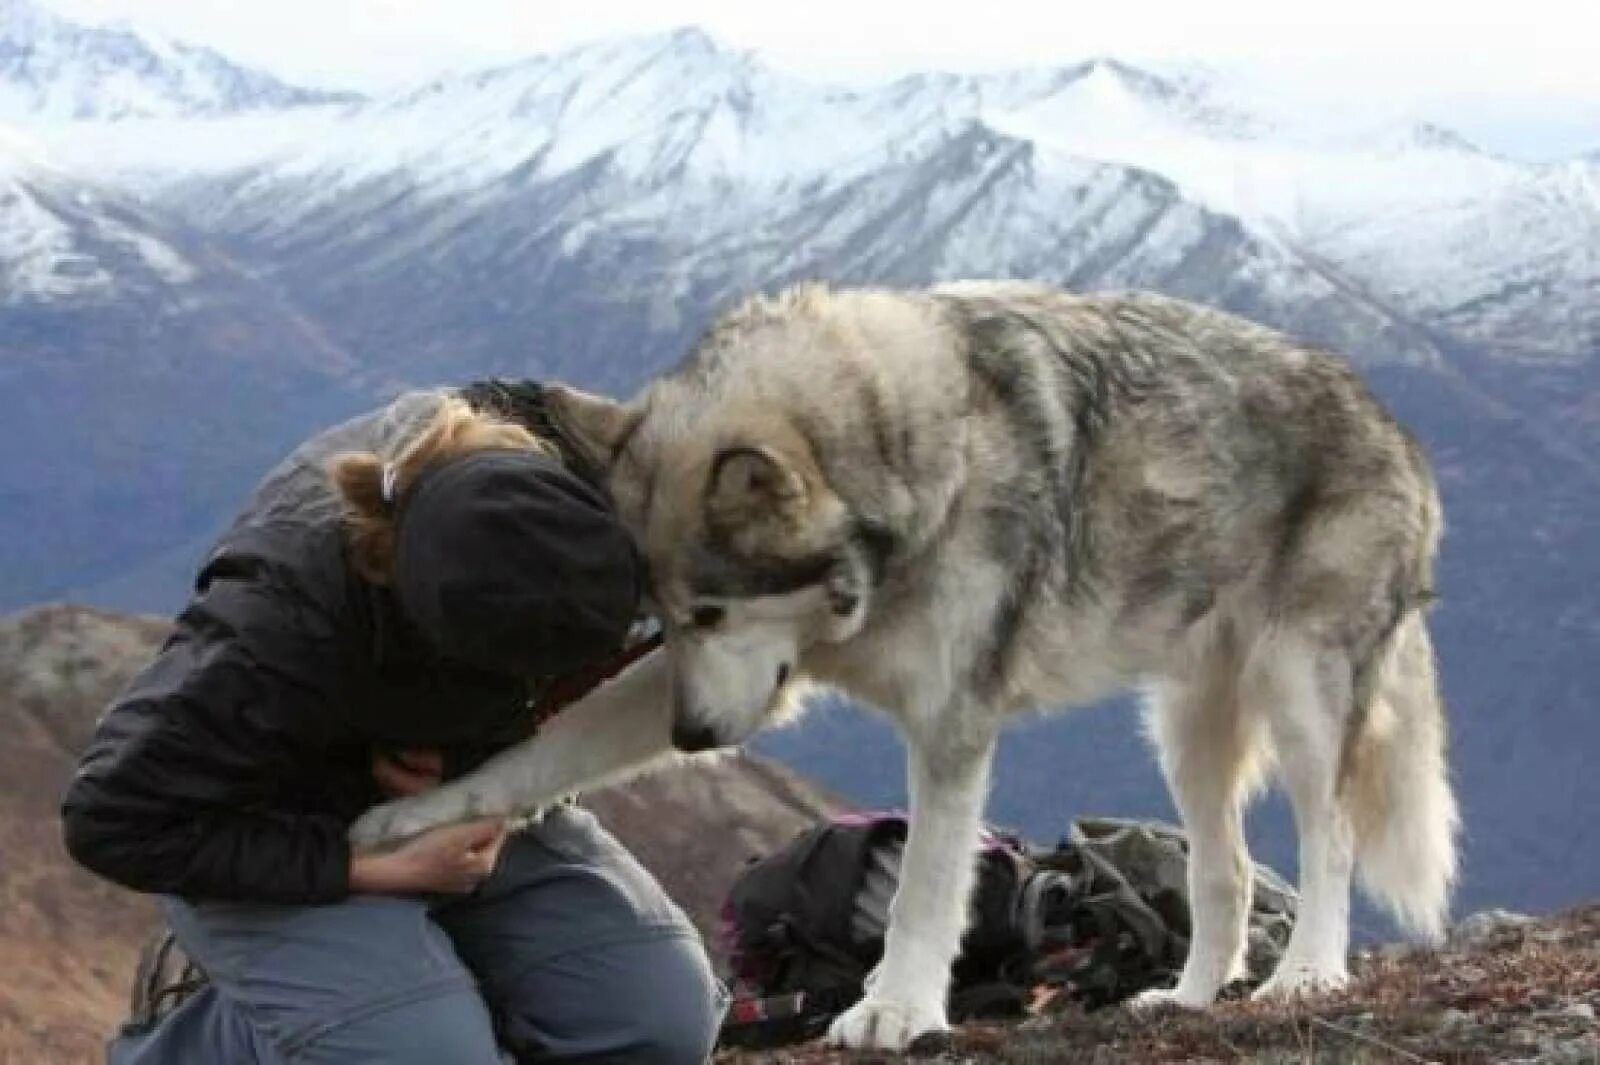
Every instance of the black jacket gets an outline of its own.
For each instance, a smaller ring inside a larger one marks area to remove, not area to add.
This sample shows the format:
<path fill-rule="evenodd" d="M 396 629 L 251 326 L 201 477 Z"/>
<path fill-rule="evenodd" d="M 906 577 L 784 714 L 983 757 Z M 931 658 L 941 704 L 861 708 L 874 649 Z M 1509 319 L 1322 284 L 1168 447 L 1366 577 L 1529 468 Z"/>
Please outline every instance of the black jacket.
<path fill-rule="evenodd" d="M 321 469 L 328 456 L 354 448 L 389 453 L 433 410 L 433 399 L 414 394 L 309 440 L 266 478 L 204 564 L 195 591 L 164 648 L 104 714 L 65 796 L 62 813 L 67 848 L 80 864 L 131 889 L 201 898 L 306 904 L 336 901 L 348 894 L 347 824 L 380 798 L 369 773 L 373 749 L 425 746 L 452 749 L 457 772 L 528 732 L 529 684 L 452 666 L 437 660 L 411 631 L 389 592 L 360 578 L 346 562 L 338 503 Z M 477 386 L 466 393 L 475 403 L 538 395 L 529 387 Z"/>

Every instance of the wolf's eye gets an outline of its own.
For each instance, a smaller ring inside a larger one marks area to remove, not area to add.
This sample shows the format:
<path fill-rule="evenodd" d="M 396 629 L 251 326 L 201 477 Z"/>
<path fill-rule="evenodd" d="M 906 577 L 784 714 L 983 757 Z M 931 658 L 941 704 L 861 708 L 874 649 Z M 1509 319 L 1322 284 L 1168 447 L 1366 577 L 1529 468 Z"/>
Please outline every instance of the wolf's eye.
<path fill-rule="evenodd" d="M 707 605 L 694 608 L 690 619 L 695 628 L 710 629 L 717 627 L 724 620 L 725 612 L 724 607 Z"/>

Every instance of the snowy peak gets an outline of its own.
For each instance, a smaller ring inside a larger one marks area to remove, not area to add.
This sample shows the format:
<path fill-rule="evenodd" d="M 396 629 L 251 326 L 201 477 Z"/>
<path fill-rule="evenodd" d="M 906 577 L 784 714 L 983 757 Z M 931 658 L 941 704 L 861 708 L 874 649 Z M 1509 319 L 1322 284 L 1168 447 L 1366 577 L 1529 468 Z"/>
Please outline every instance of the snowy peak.
<path fill-rule="evenodd" d="M 1466 156 L 1484 156 L 1488 153 L 1457 132 L 1430 121 L 1413 120 L 1396 122 L 1386 125 L 1364 139 L 1365 146 L 1381 151 L 1396 153 L 1415 151 L 1451 153 Z"/>
<path fill-rule="evenodd" d="M 40 302 L 63 303 L 101 302 L 125 296 L 131 291 L 167 290 L 194 280 L 195 268 L 158 230 L 145 213 L 117 195 L 72 178 L 49 165 L 26 140 L 0 128 L 0 308 Z"/>
<path fill-rule="evenodd" d="M 691 28 L 662 33 L 607 39 L 557 52 L 536 55 L 492 68 L 443 76 L 387 100 L 385 108 L 403 107 L 442 96 L 501 93 L 519 89 L 531 93 L 558 93 L 582 86 L 586 91 L 606 95 L 639 83 L 673 82 L 677 91 L 692 88 L 707 81 L 733 79 L 755 67 L 751 59 L 723 48 L 700 29 Z"/>
<path fill-rule="evenodd" d="M 16 120 L 117 120 L 131 118 L 209 116 L 357 99 L 353 95 L 292 87 L 269 74 L 230 62 L 218 53 L 134 29 L 91 26 L 66 19 L 29 0 L 0 0 L 0 117 Z"/>

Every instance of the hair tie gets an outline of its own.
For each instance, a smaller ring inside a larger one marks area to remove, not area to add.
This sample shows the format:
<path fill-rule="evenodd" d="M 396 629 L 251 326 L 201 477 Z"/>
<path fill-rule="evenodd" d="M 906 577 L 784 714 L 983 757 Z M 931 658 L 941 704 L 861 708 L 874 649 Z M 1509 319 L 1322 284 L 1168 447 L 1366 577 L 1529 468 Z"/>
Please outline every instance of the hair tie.
<path fill-rule="evenodd" d="M 395 499 L 397 476 L 397 468 L 393 462 L 383 464 L 381 479 L 381 495 L 384 503 L 391 507 L 395 504 Z"/>

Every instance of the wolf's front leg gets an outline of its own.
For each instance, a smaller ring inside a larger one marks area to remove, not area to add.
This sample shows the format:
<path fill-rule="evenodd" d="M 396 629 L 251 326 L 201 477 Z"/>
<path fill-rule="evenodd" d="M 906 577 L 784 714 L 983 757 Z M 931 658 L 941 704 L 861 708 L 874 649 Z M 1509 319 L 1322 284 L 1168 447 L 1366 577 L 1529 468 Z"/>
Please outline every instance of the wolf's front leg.
<path fill-rule="evenodd" d="M 903 1050 L 921 1034 L 948 1030 L 945 1010 L 950 973 L 967 921 L 982 816 L 994 746 L 994 733 L 985 727 L 977 734 L 907 737 L 910 793 L 910 828 L 887 932 L 884 956 L 863 999 L 834 1022 L 827 1037 L 831 1046 Z M 971 722 L 956 722 L 957 729 L 974 727 Z"/>
<path fill-rule="evenodd" d="M 665 653 L 657 650 L 562 711 L 530 740 L 497 754 L 467 776 L 417 795 L 385 803 L 368 810 L 350 827 L 348 838 L 358 849 L 368 850 L 392 844 L 439 825 L 485 816 L 510 816 L 538 812 L 577 790 L 597 787 L 629 776 L 671 752 L 671 669 Z"/>

